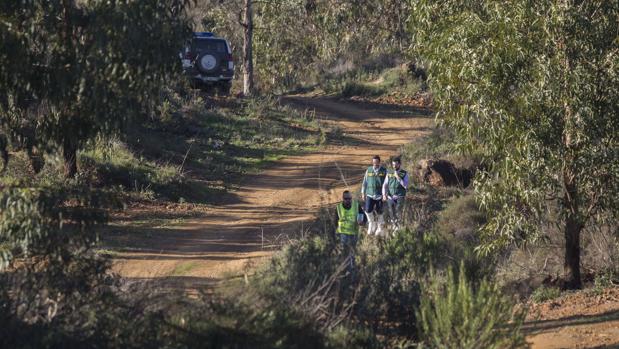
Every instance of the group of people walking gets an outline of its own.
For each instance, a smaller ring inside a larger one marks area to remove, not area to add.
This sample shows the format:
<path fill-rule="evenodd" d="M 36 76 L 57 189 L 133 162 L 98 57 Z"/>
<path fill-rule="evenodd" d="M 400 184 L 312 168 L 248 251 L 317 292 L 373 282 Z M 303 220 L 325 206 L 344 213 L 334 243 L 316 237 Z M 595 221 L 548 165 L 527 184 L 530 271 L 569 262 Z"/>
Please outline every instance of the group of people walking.
<path fill-rule="evenodd" d="M 352 250 L 356 245 L 360 226 L 367 222 L 367 234 L 385 238 L 389 233 L 385 225 L 384 206 L 386 205 L 391 230 L 392 234 L 402 226 L 402 212 L 409 181 L 408 173 L 401 167 L 401 159 L 397 157 L 393 158 L 389 169 L 382 166 L 380 156 L 376 155 L 372 159 L 372 165 L 368 167 L 365 173 L 361 187 L 361 202 L 354 199 L 352 193 L 347 190 L 342 193 L 342 202 L 337 205 L 336 212 L 337 224 L 336 233 L 345 250 Z"/>
<path fill-rule="evenodd" d="M 364 203 L 364 211 L 366 215 L 368 224 L 367 230 L 369 235 L 385 236 L 387 233 L 385 228 L 384 209 L 384 204 L 387 204 L 387 211 L 389 215 L 392 231 L 394 232 L 399 229 L 401 212 L 405 198 L 408 185 L 408 175 L 406 171 L 401 168 L 401 162 L 400 158 L 394 158 L 391 163 L 392 167 L 388 170 L 381 165 L 381 158 L 376 154 L 372 159 L 372 165 L 366 170 L 362 184 L 361 191 L 361 196 Z"/>

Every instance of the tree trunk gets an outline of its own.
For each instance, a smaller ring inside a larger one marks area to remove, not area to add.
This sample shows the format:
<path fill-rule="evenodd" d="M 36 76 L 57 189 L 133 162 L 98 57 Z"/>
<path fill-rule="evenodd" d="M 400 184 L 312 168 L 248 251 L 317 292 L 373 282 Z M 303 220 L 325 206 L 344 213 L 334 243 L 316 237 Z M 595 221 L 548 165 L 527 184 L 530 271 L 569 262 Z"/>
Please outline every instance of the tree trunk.
<path fill-rule="evenodd" d="M 253 23 L 252 0 L 245 0 L 243 22 L 244 32 L 243 55 L 243 94 L 246 96 L 251 96 L 254 92 L 253 69 L 253 54 L 252 50 L 253 32 Z"/>
<path fill-rule="evenodd" d="M 38 174 L 43 168 L 45 163 L 42 154 L 35 148 L 28 148 L 27 153 L 30 163 L 32 169 L 35 174 Z"/>
<path fill-rule="evenodd" d="M 1 168 L 0 166 L 0 172 L 4 172 L 6 169 L 8 165 L 9 160 L 8 143 L 6 136 L 0 133 L 0 158 L 1 156 L 3 163 Z"/>
<path fill-rule="evenodd" d="M 562 170 L 564 195 L 563 202 L 563 207 L 565 222 L 564 231 L 565 239 L 564 274 L 567 288 L 580 289 L 582 285 L 580 270 L 580 234 L 584 226 L 580 195 L 576 169 L 580 148 L 576 135 L 579 115 L 575 113 L 569 101 L 574 100 L 573 91 L 570 81 L 570 75 L 574 69 L 571 65 L 570 55 L 563 37 L 558 42 L 558 51 L 562 55 L 563 71 L 563 94 L 565 92 L 563 130 L 563 165 Z"/>
<path fill-rule="evenodd" d="M 580 270 L 580 233 L 582 229 L 579 222 L 568 218 L 565 223 L 565 237 L 566 241 L 565 246 L 565 252 L 564 271 L 567 283 L 566 286 L 571 289 L 580 289 L 582 285 Z"/>
<path fill-rule="evenodd" d="M 63 146 L 64 170 L 64 177 L 68 179 L 69 178 L 74 178 L 77 173 L 77 148 L 73 142 L 69 140 L 65 140 Z"/>
<path fill-rule="evenodd" d="M 579 194 L 575 176 L 568 167 L 563 169 L 564 173 L 563 179 L 564 183 L 564 199 L 565 223 L 564 229 L 565 241 L 565 248 L 564 271 L 566 282 L 566 287 L 572 289 L 580 289 L 582 285 L 580 270 L 580 234 L 584 226 L 581 218 L 581 214 L 579 204 Z"/>
<path fill-rule="evenodd" d="M 77 147 L 74 142 L 67 138 L 63 142 L 62 146 L 64 163 L 64 176 L 66 179 L 70 178 L 74 178 L 77 173 Z M 66 41 L 67 47 L 73 47 L 73 30 L 71 20 L 71 13 L 70 13 L 75 6 L 74 0 L 63 0 L 62 2 L 64 19 L 64 40 Z M 70 61 L 66 62 L 70 65 Z"/>

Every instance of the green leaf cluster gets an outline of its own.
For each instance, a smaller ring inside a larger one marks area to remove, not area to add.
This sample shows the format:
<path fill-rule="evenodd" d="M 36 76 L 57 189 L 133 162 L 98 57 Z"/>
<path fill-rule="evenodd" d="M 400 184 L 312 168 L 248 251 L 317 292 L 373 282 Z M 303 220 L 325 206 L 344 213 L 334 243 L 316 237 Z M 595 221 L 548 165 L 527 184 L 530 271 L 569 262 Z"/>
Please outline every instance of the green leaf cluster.
<path fill-rule="evenodd" d="M 27 0 L 0 4 L 0 80 L 0 133 L 4 134 L 19 148 L 25 149 L 31 154 L 50 152 L 62 148 L 66 157 L 75 157 L 75 152 L 96 135 L 113 133 L 121 130 L 131 118 L 146 112 L 164 83 L 176 72 L 180 71 L 178 53 L 183 41 L 191 32 L 183 11 L 188 0 L 118 0 L 110 1 L 90 0 L 86 1 L 62 0 L 45 1 Z"/>
<path fill-rule="evenodd" d="M 265 89 L 276 88 L 294 88 L 301 84 L 315 81 L 336 66 L 364 63 L 373 55 L 401 55 L 410 44 L 410 37 L 407 33 L 406 23 L 410 12 L 411 6 L 409 1 L 385 0 L 347 0 L 343 1 L 319 0 L 268 0 L 254 2 L 254 38 L 253 42 L 255 71 L 259 86 Z M 194 15 L 202 19 L 203 27 L 229 39 L 240 62 L 243 39 L 243 27 L 239 24 L 240 11 L 243 7 L 243 0 L 223 1 L 210 0 L 197 7 L 203 10 Z"/>
<path fill-rule="evenodd" d="M 514 1 L 507 3 L 492 1 L 473 2 L 420 0 L 415 2 L 410 24 L 415 44 L 414 51 L 428 63 L 431 88 L 438 117 L 456 132 L 459 151 L 463 153 L 482 153 L 485 171 L 479 171 L 475 186 L 479 203 L 490 215 L 484 230 L 482 252 L 491 252 L 515 242 L 538 238 L 550 212 L 557 210 L 560 219 L 554 222 L 579 232 L 591 224 L 606 224 L 619 209 L 619 54 L 619 3 L 610 1 Z"/>
<path fill-rule="evenodd" d="M 105 193 L 92 191 L 86 188 L 77 188 L 69 191 L 64 188 L 10 188 L 3 190 L 0 194 L 0 271 L 6 268 L 15 262 L 16 258 L 47 258 L 62 263 L 64 259 L 77 252 L 88 250 L 98 240 L 93 228 L 106 222 L 107 218 L 107 212 L 104 208 L 115 204 L 115 198 Z"/>
<path fill-rule="evenodd" d="M 524 320 L 524 314 L 521 310 L 514 312 L 512 302 L 504 295 L 496 284 L 486 280 L 481 281 L 478 285 L 467 279 L 463 264 L 459 272 L 455 274 L 452 269 L 448 270 L 446 282 L 442 283 L 439 278 L 425 288 L 421 298 L 421 304 L 418 317 L 424 343 L 433 348 L 517 348 L 526 346 L 524 337 L 520 332 L 520 328 Z"/>

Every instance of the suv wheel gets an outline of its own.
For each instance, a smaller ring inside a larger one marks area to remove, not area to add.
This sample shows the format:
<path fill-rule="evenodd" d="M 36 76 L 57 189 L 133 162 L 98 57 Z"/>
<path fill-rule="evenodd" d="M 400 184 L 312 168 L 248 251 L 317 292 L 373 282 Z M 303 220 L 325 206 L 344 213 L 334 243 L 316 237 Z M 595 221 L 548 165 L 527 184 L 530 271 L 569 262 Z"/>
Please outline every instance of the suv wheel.
<path fill-rule="evenodd" d="M 210 54 L 205 54 L 200 56 L 199 56 L 196 62 L 199 70 L 204 73 L 210 72 L 214 70 L 217 66 L 217 61 L 216 57 Z"/>

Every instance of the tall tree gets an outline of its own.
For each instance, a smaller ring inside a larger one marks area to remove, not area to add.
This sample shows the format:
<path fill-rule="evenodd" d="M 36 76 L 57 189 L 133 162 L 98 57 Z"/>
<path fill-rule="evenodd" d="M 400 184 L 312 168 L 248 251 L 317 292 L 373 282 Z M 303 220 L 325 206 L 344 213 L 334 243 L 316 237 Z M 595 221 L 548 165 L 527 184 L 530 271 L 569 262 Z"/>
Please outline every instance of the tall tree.
<path fill-rule="evenodd" d="M 345 62 L 358 63 L 362 64 L 379 55 L 386 57 L 401 57 L 402 48 L 408 47 L 410 43 L 405 24 L 408 19 L 411 6 L 409 1 L 391 0 L 265 0 L 257 1 L 253 0 L 251 6 L 253 16 L 251 42 L 254 83 L 257 88 L 268 89 L 276 87 L 291 88 L 301 83 L 308 83 L 335 66 Z M 205 29 L 214 31 L 230 40 L 234 49 L 243 47 L 247 32 L 243 13 L 248 8 L 246 0 L 203 0 L 194 11 L 197 17 L 202 17 Z M 250 65 L 245 63 L 239 67 Z"/>
<path fill-rule="evenodd" d="M 0 88 L 3 92 L 0 96 L 0 130 L 13 141 L 23 145 L 30 154 L 61 150 L 64 160 L 66 177 L 73 177 L 77 171 L 77 151 L 95 135 L 116 132 L 133 116 L 143 112 L 157 94 L 161 85 L 178 67 L 177 50 L 190 32 L 183 10 L 189 0 L 113 0 L 109 1 L 91 0 L 77 2 L 73 0 L 29 0 L 16 2 L 1 2 L 0 7 L 0 38 L 3 44 L 0 48 Z"/>
<path fill-rule="evenodd" d="M 420 0 L 415 3 L 411 25 L 418 53 L 430 64 L 430 85 L 434 93 L 438 115 L 458 132 L 462 150 L 481 152 L 488 164 L 488 169 L 479 173 L 475 187 L 481 206 L 491 213 L 489 222 L 482 231 L 483 243 L 480 251 L 489 252 L 520 240 L 538 237 L 549 210 L 558 210 L 556 221 L 565 238 L 565 274 L 567 285 L 576 288 L 581 286 L 580 261 L 582 232 L 596 225 L 616 224 L 619 199 L 619 2 L 599 0 L 580 1 L 566 0 L 536 2 L 525 0 L 508 2 L 450 0 L 446 1 Z"/>
<path fill-rule="evenodd" d="M 253 32 L 254 28 L 253 7 L 253 0 L 244 0 L 242 25 L 244 34 L 243 49 L 243 92 L 245 96 L 249 96 L 253 94 L 254 86 L 253 50 Z"/>

